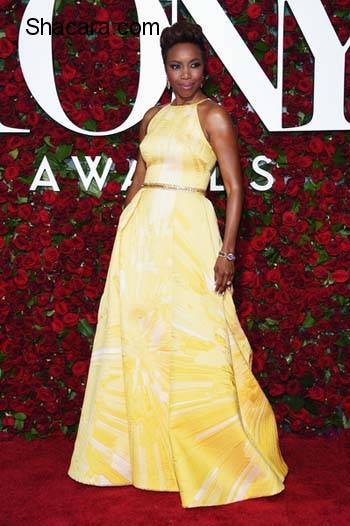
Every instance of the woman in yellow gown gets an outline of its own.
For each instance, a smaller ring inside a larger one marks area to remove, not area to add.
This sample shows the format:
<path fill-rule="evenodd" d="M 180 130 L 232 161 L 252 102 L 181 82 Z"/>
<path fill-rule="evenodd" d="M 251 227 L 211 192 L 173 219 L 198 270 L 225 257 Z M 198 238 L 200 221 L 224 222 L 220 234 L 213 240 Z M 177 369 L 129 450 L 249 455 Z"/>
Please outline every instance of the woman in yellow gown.
<path fill-rule="evenodd" d="M 179 492 L 182 507 L 221 505 L 256 497 L 275 495 L 283 490 L 288 468 L 281 455 L 275 418 L 272 408 L 252 372 L 252 350 L 238 319 L 232 295 L 233 260 L 227 253 L 233 253 L 241 213 L 242 187 L 236 136 L 229 113 L 201 92 L 205 62 L 205 50 L 200 25 L 182 22 L 166 28 L 161 35 L 161 46 L 168 79 L 177 97 L 171 103 L 152 108 L 146 112 L 140 128 L 140 152 L 133 182 L 128 191 L 127 204 L 120 217 L 103 294 L 100 301 L 97 324 L 79 427 L 68 473 L 71 478 L 81 483 L 102 486 L 132 485 L 142 489 Z M 227 196 L 227 211 L 224 241 L 220 236 L 215 209 L 205 194 L 211 172 L 218 160 Z"/>

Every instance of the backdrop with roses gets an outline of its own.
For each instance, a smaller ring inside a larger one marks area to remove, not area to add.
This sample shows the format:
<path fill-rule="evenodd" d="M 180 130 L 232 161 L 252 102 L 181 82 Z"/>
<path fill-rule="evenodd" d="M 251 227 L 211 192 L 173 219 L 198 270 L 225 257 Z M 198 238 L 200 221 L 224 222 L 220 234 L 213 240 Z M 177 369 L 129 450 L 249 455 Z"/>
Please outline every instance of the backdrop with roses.
<path fill-rule="evenodd" d="M 129 168 L 128 158 L 137 158 L 138 126 L 115 136 L 96 138 L 75 134 L 56 124 L 42 112 L 26 87 L 18 62 L 17 45 L 19 24 L 27 2 L 23 0 L 0 0 L 0 121 L 7 126 L 34 129 L 31 134 L 0 134 L 0 324 L 0 427 L 2 440 L 19 433 L 29 439 L 56 433 L 73 434 L 76 430 L 84 393 L 98 309 L 124 197 L 119 190 Z M 327 433 L 350 427 L 350 376 L 349 279 L 350 249 L 349 132 L 269 133 L 208 43 L 208 79 L 203 90 L 230 112 L 238 130 L 245 199 L 236 251 L 238 255 L 235 269 L 234 298 L 241 323 L 254 350 L 253 371 L 274 409 L 280 429 L 305 434 Z M 137 93 L 139 62 L 139 37 L 114 33 L 108 36 L 53 36 L 53 46 L 56 81 L 62 106 L 72 121 L 87 129 L 108 130 L 126 120 Z M 312 117 L 313 58 L 287 5 L 284 44 L 285 61 L 283 126 L 290 127 L 308 122 Z M 272 82 L 276 79 L 277 0 L 221 0 L 221 5 Z M 133 0 L 62 0 L 56 2 L 56 21 L 76 20 L 117 22 L 138 19 Z M 96 186 L 85 192 L 70 162 L 70 156 L 101 155 L 113 158 L 113 170 L 101 193 Z M 322 0 L 342 45 L 349 38 L 349 0 Z M 29 188 L 44 154 L 48 157 L 61 191 L 57 192 L 43 188 L 30 192 Z M 266 182 L 252 170 L 252 160 L 261 153 L 274 161 L 267 168 L 276 180 L 269 191 L 255 191 L 250 182 Z M 207 192 L 214 205 L 223 235 L 225 211 L 225 193 Z M 350 56 L 346 54 L 345 115 L 350 121 Z M 171 21 L 171 1 L 161 1 Z M 166 89 L 159 103 L 170 102 L 170 94 Z M 180 2 L 180 17 L 191 18 Z"/>

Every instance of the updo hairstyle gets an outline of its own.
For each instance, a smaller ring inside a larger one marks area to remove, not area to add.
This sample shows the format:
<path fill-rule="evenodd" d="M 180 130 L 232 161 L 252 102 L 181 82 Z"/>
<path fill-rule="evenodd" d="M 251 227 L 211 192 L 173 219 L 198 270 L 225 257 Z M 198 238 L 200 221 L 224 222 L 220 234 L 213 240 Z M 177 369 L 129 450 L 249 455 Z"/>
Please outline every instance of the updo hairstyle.
<path fill-rule="evenodd" d="M 168 50 L 174 45 L 178 43 L 192 43 L 198 45 L 201 51 L 204 68 L 206 64 L 206 50 L 204 42 L 204 36 L 200 25 L 184 20 L 175 23 L 168 27 L 164 28 L 161 34 L 160 39 L 161 51 L 164 64 L 165 66 Z"/>

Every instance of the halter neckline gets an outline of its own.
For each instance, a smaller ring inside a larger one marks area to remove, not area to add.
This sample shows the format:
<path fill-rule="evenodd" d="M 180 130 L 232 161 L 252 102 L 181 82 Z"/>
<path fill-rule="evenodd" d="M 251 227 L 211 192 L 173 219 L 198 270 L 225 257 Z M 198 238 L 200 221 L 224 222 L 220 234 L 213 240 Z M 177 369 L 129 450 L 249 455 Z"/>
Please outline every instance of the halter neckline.
<path fill-rule="evenodd" d="M 209 99 L 211 98 L 207 97 L 203 99 L 201 99 L 201 100 L 186 104 L 178 105 L 173 105 L 170 101 L 169 105 L 170 107 L 175 108 L 179 108 L 186 107 L 198 104 L 205 100 L 211 100 Z"/>

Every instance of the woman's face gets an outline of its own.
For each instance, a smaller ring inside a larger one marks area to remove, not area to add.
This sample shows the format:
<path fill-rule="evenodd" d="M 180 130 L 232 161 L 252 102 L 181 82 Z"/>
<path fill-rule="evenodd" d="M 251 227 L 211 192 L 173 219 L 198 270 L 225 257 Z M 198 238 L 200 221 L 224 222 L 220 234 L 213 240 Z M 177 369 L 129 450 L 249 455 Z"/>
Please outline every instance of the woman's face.
<path fill-rule="evenodd" d="M 167 76 L 176 96 L 178 96 L 182 99 L 191 99 L 200 88 L 203 81 L 204 65 L 200 47 L 193 43 L 179 43 L 172 46 L 168 51 L 166 61 L 166 70 Z"/>

